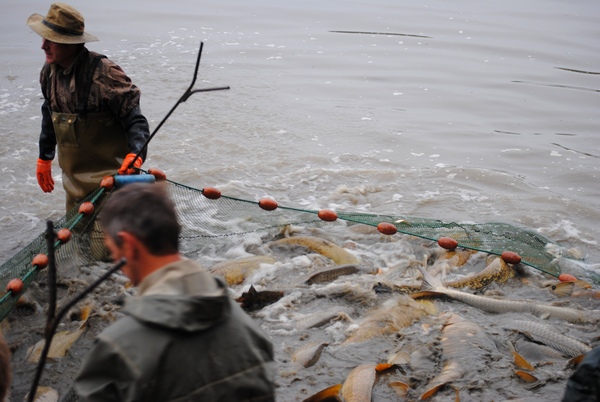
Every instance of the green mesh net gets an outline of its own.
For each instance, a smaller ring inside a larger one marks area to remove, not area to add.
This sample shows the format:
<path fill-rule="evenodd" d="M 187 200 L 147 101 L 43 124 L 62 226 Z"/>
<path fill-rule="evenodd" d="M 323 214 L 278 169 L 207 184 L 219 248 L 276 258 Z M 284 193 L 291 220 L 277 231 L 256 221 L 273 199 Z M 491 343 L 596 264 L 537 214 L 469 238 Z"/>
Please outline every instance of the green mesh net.
<path fill-rule="evenodd" d="M 319 217 L 317 210 L 306 210 L 278 205 L 274 210 L 262 209 L 258 202 L 221 195 L 217 199 L 208 198 L 206 189 L 197 189 L 166 179 L 166 186 L 177 207 L 182 230 L 180 242 L 182 253 L 190 258 L 206 253 L 217 254 L 228 249 L 242 237 L 252 233 L 280 230 L 287 225 L 297 225 L 326 227 L 361 224 L 377 227 L 382 222 L 393 224 L 397 232 L 435 241 L 442 237 L 451 237 L 457 241 L 459 247 L 500 255 L 505 251 L 511 251 L 520 255 L 523 263 L 555 277 L 561 273 L 557 258 L 546 250 L 552 242 L 536 232 L 504 223 L 467 224 L 407 216 L 338 212 L 336 221 L 325 221 Z M 68 263 L 81 265 L 97 261 L 107 261 L 108 257 L 103 246 L 102 231 L 95 218 L 103 203 L 111 194 L 102 187 L 81 202 L 92 203 L 95 211 L 86 215 L 78 207 L 53 224 L 55 231 L 65 227 L 72 231 L 71 240 L 63 244 L 57 239 L 54 243 L 57 266 Z M 3 293 L 0 299 L 0 320 L 4 318 L 15 304 L 19 296 L 3 290 L 12 278 L 22 278 L 25 290 L 43 268 L 31 264 L 36 254 L 47 254 L 48 247 L 45 233 L 42 233 L 27 246 L 0 267 L 0 285 Z"/>

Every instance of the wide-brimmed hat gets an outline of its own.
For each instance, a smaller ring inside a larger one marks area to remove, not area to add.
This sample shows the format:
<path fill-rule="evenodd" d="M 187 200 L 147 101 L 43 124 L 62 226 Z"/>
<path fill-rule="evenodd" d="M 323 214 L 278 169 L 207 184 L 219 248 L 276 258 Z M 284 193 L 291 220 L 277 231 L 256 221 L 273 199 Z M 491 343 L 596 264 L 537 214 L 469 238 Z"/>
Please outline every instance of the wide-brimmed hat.
<path fill-rule="evenodd" d="M 27 23 L 32 29 L 32 30 L 45 39 L 53 42 L 65 44 L 77 44 L 89 42 L 98 41 L 98 38 L 85 32 L 84 16 L 74 8 L 64 3 L 56 2 L 51 5 L 46 18 L 39 14 L 33 14 L 28 18 Z"/>

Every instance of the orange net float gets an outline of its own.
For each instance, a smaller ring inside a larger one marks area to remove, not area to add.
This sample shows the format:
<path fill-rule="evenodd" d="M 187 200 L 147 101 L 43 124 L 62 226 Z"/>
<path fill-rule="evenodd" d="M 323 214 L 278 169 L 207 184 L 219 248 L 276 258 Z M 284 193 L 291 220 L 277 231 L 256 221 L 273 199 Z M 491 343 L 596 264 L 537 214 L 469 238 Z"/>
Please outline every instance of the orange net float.
<path fill-rule="evenodd" d="M 156 168 L 150 168 L 149 170 L 148 168 L 148 173 L 154 176 L 156 181 L 164 181 L 168 178 L 167 177 L 164 171 L 161 170 Z"/>
<path fill-rule="evenodd" d="M 57 239 L 61 242 L 59 243 L 64 244 L 66 243 L 70 240 L 72 235 L 71 231 L 67 228 L 61 228 L 57 233 Z"/>
<path fill-rule="evenodd" d="M 325 221 L 332 222 L 338 219 L 338 216 L 336 212 L 332 210 L 323 209 L 323 210 L 318 211 L 318 216 L 321 220 Z"/>
<path fill-rule="evenodd" d="M 212 187 L 206 187 L 201 190 L 202 193 L 206 198 L 215 200 L 220 198 L 221 196 L 221 191 L 216 188 Z"/>
<path fill-rule="evenodd" d="M 438 239 L 438 245 L 443 248 L 451 251 L 456 249 L 457 245 L 458 247 L 458 242 L 454 238 L 446 237 L 442 237 Z"/>
<path fill-rule="evenodd" d="M 38 268 L 39 269 L 45 269 L 49 262 L 49 257 L 45 254 L 37 254 L 32 260 L 32 266 L 37 266 Z"/>
<path fill-rule="evenodd" d="M 275 210 L 278 206 L 277 202 L 275 200 L 268 198 L 261 198 L 258 203 L 259 207 L 263 209 L 268 211 Z"/>
<path fill-rule="evenodd" d="M 380 233 L 388 235 L 392 235 L 396 233 L 397 229 L 395 225 L 391 223 L 387 222 L 381 222 L 377 225 L 377 229 Z"/>
<path fill-rule="evenodd" d="M 521 261 L 521 256 L 518 254 L 514 252 L 510 251 L 503 251 L 501 255 L 502 260 L 503 260 L 508 263 L 513 264 L 519 264 Z"/>
<path fill-rule="evenodd" d="M 92 214 L 93 213 L 95 208 L 93 203 L 89 201 L 85 201 L 87 202 L 83 202 L 79 207 L 78 212 L 84 215 L 84 216 L 88 216 Z"/>
<path fill-rule="evenodd" d="M 558 278 L 560 282 L 576 282 L 577 280 L 577 278 L 571 274 L 563 273 L 564 274 L 560 274 Z"/>
<path fill-rule="evenodd" d="M 100 187 L 104 188 L 108 191 L 110 191 L 114 188 L 115 184 L 115 180 L 114 176 L 110 175 L 106 176 L 101 180 Z"/>
<path fill-rule="evenodd" d="M 6 290 L 7 292 L 11 291 L 13 295 L 17 295 L 24 291 L 24 285 L 23 281 L 19 278 L 14 278 L 7 283 Z"/>

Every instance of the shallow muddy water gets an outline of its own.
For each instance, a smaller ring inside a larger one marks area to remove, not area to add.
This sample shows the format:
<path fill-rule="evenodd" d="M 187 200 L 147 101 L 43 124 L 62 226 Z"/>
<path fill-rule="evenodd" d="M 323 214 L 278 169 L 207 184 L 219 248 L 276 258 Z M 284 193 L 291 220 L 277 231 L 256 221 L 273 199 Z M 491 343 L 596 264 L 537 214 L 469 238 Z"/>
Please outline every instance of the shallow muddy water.
<path fill-rule="evenodd" d="M 102 40 L 87 46 L 118 62 L 142 90 L 142 108 L 154 129 L 190 84 L 200 42 L 204 43 L 197 89 L 229 85 L 229 90 L 196 94 L 179 106 L 151 142 L 147 167 L 162 168 L 173 181 L 199 188 L 215 186 L 228 195 L 255 200 L 267 195 L 290 207 L 415 216 L 463 222 L 504 222 L 527 227 L 576 252 L 585 272 L 599 272 L 600 209 L 598 183 L 600 153 L 598 99 L 600 88 L 600 7 L 592 1 L 471 2 L 349 1 L 274 2 L 130 1 L 70 2 L 85 15 L 87 30 Z M 410 380 L 408 399 L 417 399 L 440 369 L 444 353 L 439 339 L 448 311 L 476 322 L 498 347 L 488 355 L 488 370 L 456 384 L 462 400 L 557 400 L 569 373 L 563 358 L 536 367 L 542 383 L 530 389 L 516 377 L 506 342 L 521 339 L 501 327 L 497 317 L 452 300 L 432 300 L 439 314 L 425 316 L 403 330 L 354 345 L 342 342 L 366 318 L 396 295 L 371 290 L 379 281 L 415 281 L 415 265 L 436 246 L 415 238 L 337 230 L 321 234 L 359 256 L 365 264 L 382 268 L 383 274 L 342 277 L 333 283 L 296 288 L 296 280 L 332 261 L 301 250 L 277 250 L 277 264 L 266 265 L 231 292 L 237 297 L 250 286 L 285 291 L 284 300 L 253 313 L 273 339 L 277 351 L 279 400 L 299 400 L 340 381 L 358 364 L 384 362 L 390 353 L 406 349 L 412 363 L 380 375 L 374 387 L 374 400 L 395 400 L 389 382 Z M 46 14 L 50 3 L 30 0 L 7 5 L 0 18 L 0 181 L 3 191 L 0 207 L 0 263 L 8 259 L 45 229 L 45 221 L 63 216 L 64 199 L 57 162 L 53 166 L 57 189 L 49 195 L 41 192 L 34 176 L 41 105 L 38 76 L 43 60 L 40 38 L 24 24 L 30 13 Z M 29 306 L 11 316 L 8 337 L 15 349 L 16 385 L 13 399 L 22 400 L 33 367 L 22 360 L 27 347 L 40 340 L 44 316 Z M 597 309 L 593 301 L 558 299 L 542 284 L 550 278 L 528 269 L 526 274 L 490 288 L 505 297 Z M 110 322 L 111 314 L 90 317 L 90 330 L 74 345 L 71 358 L 47 366 L 45 384 L 63 391 L 95 333 Z M 271 239 L 250 236 L 227 252 L 194 256 L 207 266 L 261 249 Z M 318 362 L 309 369 L 296 370 L 291 361 L 292 352 L 310 340 L 328 342 Z M 65 297 L 73 294 L 101 272 L 100 267 L 70 267 L 64 271 L 62 292 Z M 123 277 L 102 287 L 93 301 L 98 312 L 115 305 L 125 291 Z M 343 308 L 345 315 L 316 329 L 299 330 L 297 319 L 332 308 Z M 590 344 L 598 344 L 596 327 L 549 320 L 551 325 Z M 485 255 L 473 255 L 468 270 L 483 270 Z M 455 395 L 449 387 L 435 397 L 442 401 Z M 44 287 L 29 289 L 42 304 Z M 446 275 L 466 275 L 462 268 Z"/>

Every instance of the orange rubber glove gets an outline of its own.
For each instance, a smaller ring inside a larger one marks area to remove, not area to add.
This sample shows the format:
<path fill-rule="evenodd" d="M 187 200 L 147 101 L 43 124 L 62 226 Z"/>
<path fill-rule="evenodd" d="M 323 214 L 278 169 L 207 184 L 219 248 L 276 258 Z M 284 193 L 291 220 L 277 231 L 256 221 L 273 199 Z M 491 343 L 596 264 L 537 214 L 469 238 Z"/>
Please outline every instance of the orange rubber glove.
<path fill-rule="evenodd" d="M 38 158 L 37 164 L 36 175 L 39 185 L 42 190 L 47 193 L 52 192 L 54 188 L 54 181 L 51 172 L 51 168 L 52 160 L 43 160 Z"/>
<path fill-rule="evenodd" d="M 139 156 L 135 161 L 133 167 L 128 169 L 129 166 L 136 156 L 136 154 L 132 153 L 128 153 L 130 154 L 127 154 L 123 162 L 121 167 L 118 171 L 119 176 L 120 175 L 128 175 L 137 173 L 137 169 L 138 169 L 142 166 L 143 160 Z"/>

